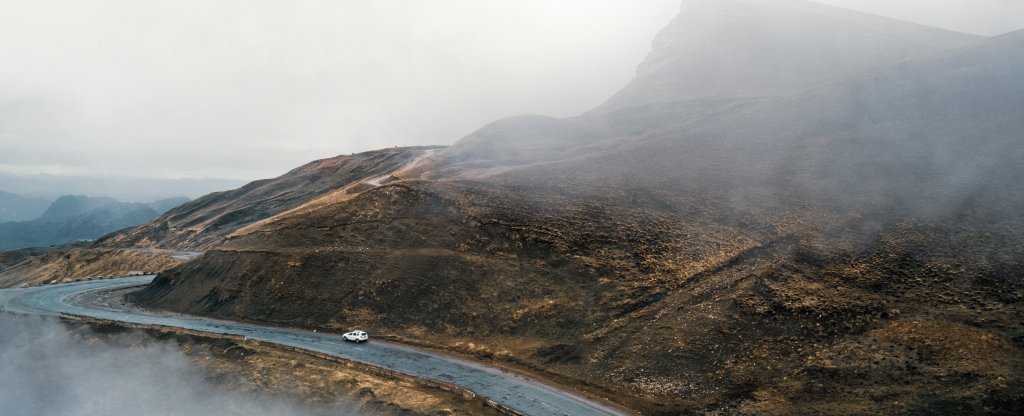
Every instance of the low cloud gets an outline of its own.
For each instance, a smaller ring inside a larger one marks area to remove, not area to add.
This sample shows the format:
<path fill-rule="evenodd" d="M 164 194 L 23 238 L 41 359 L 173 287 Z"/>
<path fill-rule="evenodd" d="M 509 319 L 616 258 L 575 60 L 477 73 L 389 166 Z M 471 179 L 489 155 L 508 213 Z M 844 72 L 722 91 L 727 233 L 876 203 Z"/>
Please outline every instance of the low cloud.
<path fill-rule="evenodd" d="M 234 416 L 290 415 L 317 416 L 326 413 L 305 408 L 297 404 L 230 391 L 207 380 L 202 370 L 172 344 L 161 343 L 140 334 L 126 334 L 98 339 L 77 336 L 57 322 L 38 319 L 0 317 L 0 394 L 0 414 L 7 416 L 61 415 L 66 416 L 116 416 L 217 415 Z M 356 414 L 357 406 L 340 403 L 329 414 Z"/>

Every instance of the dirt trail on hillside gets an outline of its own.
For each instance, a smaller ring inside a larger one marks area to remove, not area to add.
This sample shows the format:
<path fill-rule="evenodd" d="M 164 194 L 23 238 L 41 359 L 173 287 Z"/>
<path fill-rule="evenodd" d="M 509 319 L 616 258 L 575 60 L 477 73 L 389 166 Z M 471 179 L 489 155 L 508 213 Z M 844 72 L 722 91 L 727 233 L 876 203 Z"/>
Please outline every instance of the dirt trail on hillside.
<path fill-rule="evenodd" d="M 382 186 L 383 181 L 393 178 L 397 178 L 399 173 L 407 171 L 417 166 L 424 160 L 440 149 L 428 149 L 414 159 L 412 161 L 401 168 L 393 172 L 364 182 L 375 187 Z"/>

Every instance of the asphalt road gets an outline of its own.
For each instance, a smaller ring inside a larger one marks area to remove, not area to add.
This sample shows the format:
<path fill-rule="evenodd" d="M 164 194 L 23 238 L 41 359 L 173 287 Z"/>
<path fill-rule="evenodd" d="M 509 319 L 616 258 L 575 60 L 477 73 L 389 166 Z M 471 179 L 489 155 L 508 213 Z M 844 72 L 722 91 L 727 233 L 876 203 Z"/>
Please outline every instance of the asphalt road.
<path fill-rule="evenodd" d="M 492 400 L 526 415 L 624 415 L 624 413 L 573 393 L 560 390 L 522 376 L 443 354 L 393 343 L 373 340 L 371 328 L 361 328 L 370 332 L 371 339 L 368 343 L 354 344 L 344 342 L 339 335 L 234 322 L 186 315 L 143 311 L 127 307 L 117 302 L 103 301 L 104 296 L 94 296 L 97 291 L 110 291 L 144 285 L 150 282 L 154 276 L 138 276 L 124 278 L 15 289 L 0 289 L 0 309 L 16 313 L 52 316 L 67 314 L 128 323 L 169 326 L 210 333 L 236 335 L 328 354 L 420 377 L 452 383 L 472 391 L 481 397 Z"/>

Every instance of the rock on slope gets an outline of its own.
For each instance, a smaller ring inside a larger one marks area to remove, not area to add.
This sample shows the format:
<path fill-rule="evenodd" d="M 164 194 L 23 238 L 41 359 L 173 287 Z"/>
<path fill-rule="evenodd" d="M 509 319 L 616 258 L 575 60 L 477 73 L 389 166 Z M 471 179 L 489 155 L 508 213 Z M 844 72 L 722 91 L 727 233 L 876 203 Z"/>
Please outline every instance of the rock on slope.
<path fill-rule="evenodd" d="M 198 260 L 162 274 L 136 298 L 147 305 L 209 315 L 342 330 L 352 326 L 499 361 L 604 394 L 649 415 L 715 411 L 730 413 L 1017 413 L 1024 404 L 1024 327 L 1021 322 L 1024 222 L 1020 216 L 1019 167 L 1024 34 L 1018 33 L 965 46 L 977 39 L 803 3 L 736 0 L 698 3 L 675 22 L 713 22 L 709 34 L 733 33 L 720 27 L 753 27 L 758 35 L 734 44 L 729 56 L 760 56 L 757 49 L 802 27 L 833 35 L 816 37 L 835 44 L 807 53 L 775 49 L 784 63 L 762 67 L 785 75 L 802 61 L 824 74 L 817 61 L 848 55 L 865 66 L 830 80 L 766 85 L 731 67 L 699 74 L 722 77 L 700 85 L 743 85 L 743 89 L 703 92 L 676 78 L 675 63 L 708 61 L 714 51 L 675 47 L 711 42 L 675 25 L 663 33 L 637 81 L 599 111 L 573 121 L 528 117 L 492 124 L 421 165 L 414 176 L 307 209 L 296 209 L 240 232 Z M 669 115 L 630 93 L 653 101 L 745 97 L 725 105 L 680 105 Z M 626 102 L 638 117 L 623 121 L 606 114 Z M 669 62 L 663 72 L 649 62 Z"/>

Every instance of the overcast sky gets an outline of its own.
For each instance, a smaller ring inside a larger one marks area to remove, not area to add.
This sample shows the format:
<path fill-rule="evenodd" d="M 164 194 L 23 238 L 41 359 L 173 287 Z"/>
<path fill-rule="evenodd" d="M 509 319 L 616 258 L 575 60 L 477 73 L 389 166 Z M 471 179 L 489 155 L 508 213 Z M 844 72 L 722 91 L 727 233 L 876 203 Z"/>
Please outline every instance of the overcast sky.
<path fill-rule="evenodd" d="M 518 114 L 576 115 L 600 103 L 626 83 L 645 54 L 655 33 L 677 14 L 680 0 L 494 0 L 154 1 L 0 1 L 0 173 L 34 174 L 129 175 L 159 178 L 217 178 L 250 179 L 274 176 L 314 159 L 396 145 L 449 144 L 491 120 Z M 822 2 L 974 33 L 994 35 L 1024 27 L 1024 0 L 828 0 Z"/>

